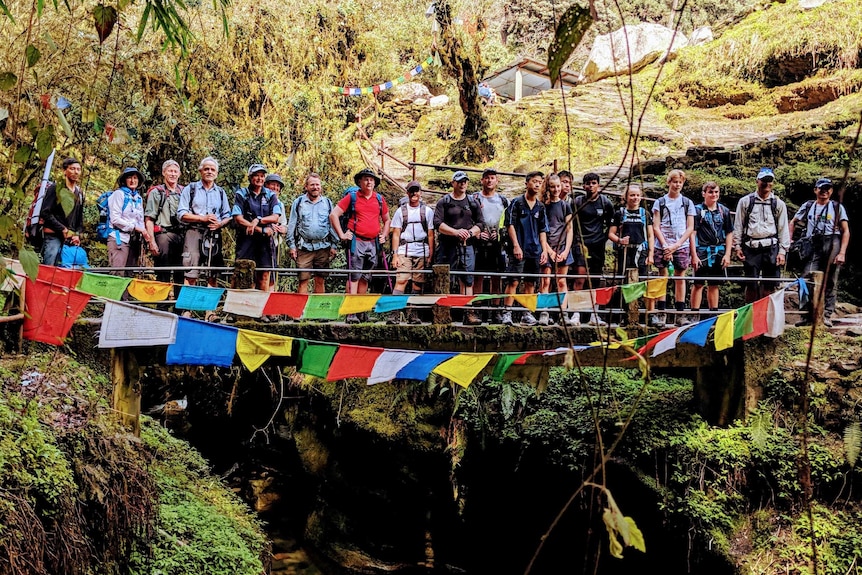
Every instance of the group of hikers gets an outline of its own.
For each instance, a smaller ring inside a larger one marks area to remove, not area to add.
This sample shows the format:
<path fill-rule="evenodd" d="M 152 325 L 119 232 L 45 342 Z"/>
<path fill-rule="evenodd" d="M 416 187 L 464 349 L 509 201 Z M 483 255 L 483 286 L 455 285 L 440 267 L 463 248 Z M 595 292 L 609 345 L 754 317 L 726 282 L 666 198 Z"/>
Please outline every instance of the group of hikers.
<path fill-rule="evenodd" d="M 218 268 L 225 266 L 221 230 L 231 223 L 235 227 L 236 258 L 256 263 L 255 288 L 266 291 L 274 288 L 270 268 L 277 268 L 276 245 L 284 241 L 299 270 L 297 292 L 307 294 L 313 277 L 313 293 L 324 293 L 328 271 L 341 246 L 346 246 L 347 294 L 367 294 L 373 271 L 383 265 L 396 272 L 391 294 L 422 294 L 432 263 L 449 264 L 461 295 L 498 294 L 500 298 L 485 300 L 483 308 L 465 307 L 463 324 L 512 323 L 515 295 L 590 289 L 606 286 L 605 266 L 608 241 L 613 244 L 614 276 L 618 279 L 634 267 L 642 279 L 654 268 L 659 276 L 673 278 L 674 325 L 682 326 L 698 320 L 705 290 L 708 313 L 719 310 L 719 290 L 734 255 L 743 264 L 746 303 L 775 291 L 779 277 L 795 234 L 804 273 L 827 272 L 823 323 L 830 327 L 836 304 L 837 277 L 849 242 L 848 218 L 843 205 L 832 199 L 833 183 L 822 177 L 814 185 L 814 195 L 790 219 L 787 205 L 772 192 L 775 176 L 771 168 L 762 168 L 756 178 L 756 191 L 740 198 L 734 213 L 720 201 L 720 187 L 713 181 L 703 185 L 700 204 L 681 194 L 687 177 L 682 170 L 672 169 L 666 176 L 667 192 L 645 209 L 643 191 L 638 184 L 627 185 L 617 208 L 601 190 L 599 175 L 589 172 L 582 177 L 582 190 L 574 191 L 574 175 L 567 171 L 548 174 L 536 171 L 526 174 L 524 191 L 511 200 L 498 192 L 498 172 L 490 167 L 481 172 L 479 191 L 470 191 L 470 175 L 460 170 L 452 174 L 451 190 L 430 206 L 423 203 L 421 182 L 411 181 L 393 214 L 380 191 L 381 177 L 371 169 L 361 169 L 339 202 L 323 196 L 321 177 L 314 172 L 304 177 L 303 192 L 288 205 L 279 197 L 285 185 L 281 177 L 257 162 L 247 169 L 248 185 L 236 191 L 232 207 L 225 190 L 216 183 L 220 164 L 209 156 L 198 164 L 200 179 L 181 187 L 179 163 L 168 159 L 162 166 L 162 183 L 143 191 L 144 175 L 134 166 L 123 169 L 108 200 L 108 263 L 117 275 L 138 264 L 142 250 L 149 250 L 155 266 L 176 268 L 158 274 L 159 280 L 196 286 L 202 273 L 208 285 L 216 286 Z M 83 194 L 79 185 L 82 165 L 72 157 L 62 163 L 66 187 L 75 203 L 67 213 L 54 188 L 45 195 L 41 211 L 44 235 L 41 254 L 44 264 L 59 265 L 62 246 L 80 246 L 83 229 Z M 525 308 L 517 311 L 519 324 L 607 325 L 600 312 L 540 313 L 538 318 Z M 661 328 L 668 324 L 666 294 L 646 301 L 650 325 Z M 687 308 L 685 276 L 690 268 L 695 272 Z M 421 323 L 415 308 L 408 308 L 407 323 Z M 363 313 L 346 316 L 347 323 L 367 321 Z M 386 322 L 401 323 L 401 312 L 389 312 Z M 382 252 L 391 234 L 391 262 Z"/>

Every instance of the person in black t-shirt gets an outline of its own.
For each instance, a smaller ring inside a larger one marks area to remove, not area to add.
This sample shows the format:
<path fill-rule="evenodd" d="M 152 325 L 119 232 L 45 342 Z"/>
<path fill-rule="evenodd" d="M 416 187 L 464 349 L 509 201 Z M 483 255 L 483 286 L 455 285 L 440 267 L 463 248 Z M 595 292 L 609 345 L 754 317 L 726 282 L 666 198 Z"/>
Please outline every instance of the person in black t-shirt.
<path fill-rule="evenodd" d="M 438 233 L 436 262 L 449 264 L 452 270 L 460 270 L 472 273 L 475 269 L 474 241 L 479 235 L 484 222 L 481 208 L 475 198 L 467 194 L 469 179 L 465 172 L 457 171 L 453 176 L 451 193 L 444 196 L 436 203 L 434 217 L 434 227 Z M 472 295 L 474 275 L 459 275 L 460 291 L 462 295 Z M 465 322 L 474 324 L 476 319 L 469 314 L 465 318 Z"/>

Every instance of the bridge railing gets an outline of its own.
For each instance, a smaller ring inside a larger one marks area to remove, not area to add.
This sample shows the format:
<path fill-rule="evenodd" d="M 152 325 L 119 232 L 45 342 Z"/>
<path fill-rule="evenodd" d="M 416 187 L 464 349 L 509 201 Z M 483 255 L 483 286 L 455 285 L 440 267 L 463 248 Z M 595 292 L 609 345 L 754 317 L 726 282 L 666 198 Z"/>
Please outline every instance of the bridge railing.
<path fill-rule="evenodd" d="M 671 277 L 655 275 L 638 277 L 636 269 L 629 269 L 626 276 L 616 275 L 600 275 L 569 274 L 555 276 L 547 274 L 518 274 L 519 279 L 538 283 L 544 278 L 552 279 L 550 291 L 556 293 L 557 279 L 565 278 L 570 287 L 573 280 L 584 279 L 584 289 L 598 289 L 666 278 L 668 284 L 667 292 L 672 293 L 672 281 L 692 282 L 697 280 L 716 281 L 744 285 L 756 282 L 763 284 L 770 293 L 782 285 L 794 282 L 798 278 L 757 278 L 735 277 L 697 278 L 691 276 Z M 509 306 L 503 305 L 503 299 L 512 295 L 503 293 L 490 294 L 474 286 L 474 294 L 499 295 L 491 301 L 479 301 L 462 306 L 440 306 L 428 303 L 407 303 L 408 309 L 424 310 L 432 309 L 433 323 L 443 324 L 452 322 L 451 309 L 457 309 L 481 312 L 521 311 L 525 309 L 518 301 Z M 232 285 L 232 277 L 235 271 L 235 267 L 147 267 L 103 267 L 91 268 L 87 271 L 152 279 L 192 269 L 216 274 L 222 287 L 246 287 Z M 468 272 L 450 269 L 448 265 L 435 265 L 432 269 L 416 272 L 427 276 L 425 293 L 429 295 L 458 294 L 457 279 L 466 275 L 507 278 L 513 274 L 494 272 Z M 646 300 L 642 297 L 625 304 L 621 295 L 614 297 L 610 303 L 593 307 L 607 323 L 645 323 L 645 314 L 658 311 L 642 305 Z M 270 271 L 281 277 L 295 277 L 299 272 L 324 273 L 331 277 L 346 280 L 351 271 L 343 268 L 326 269 L 310 268 L 257 268 L 257 271 Z M 394 272 L 390 270 L 368 270 L 367 273 L 378 279 L 389 278 L 390 282 L 375 293 L 391 293 Z M 679 315 L 695 316 L 704 313 L 717 313 L 688 309 L 683 310 L 665 309 L 660 311 L 672 318 Z M 726 302 L 718 309 L 719 313 L 734 309 Z M 587 313 L 587 310 L 562 309 L 564 313 Z M 156 303 L 171 305 L 177 302 L 171 298 Z M 560 312 L 560 307 L 541 309 L 541 311 Z M 272 291 L 292 291 L 276 289 Z"/>

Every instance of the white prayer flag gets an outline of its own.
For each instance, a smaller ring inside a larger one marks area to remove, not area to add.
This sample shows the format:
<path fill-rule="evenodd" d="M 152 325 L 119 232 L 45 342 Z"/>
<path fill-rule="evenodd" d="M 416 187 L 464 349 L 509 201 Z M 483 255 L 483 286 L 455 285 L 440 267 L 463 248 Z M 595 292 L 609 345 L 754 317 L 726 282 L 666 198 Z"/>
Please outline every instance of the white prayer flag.
<path fill-rule="evenodd" d="M 163 345 L 170 345 L 175 343 L 177 330 L 177 316 L 171 313 L 154 310 L 141 306 L 118 301 L 106 300 L 99 337 L 98 348 L 139 347 Z"/>

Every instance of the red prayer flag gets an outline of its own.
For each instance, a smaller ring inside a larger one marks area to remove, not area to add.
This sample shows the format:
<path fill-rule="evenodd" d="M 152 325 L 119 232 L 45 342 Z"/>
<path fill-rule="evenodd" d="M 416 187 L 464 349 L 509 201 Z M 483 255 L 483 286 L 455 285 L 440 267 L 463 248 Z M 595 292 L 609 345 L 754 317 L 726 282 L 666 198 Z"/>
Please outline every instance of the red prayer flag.
<path fill-rule="evenodd" d="M 651 350 L 662 340 L 671 335 L 676 331 L 676 328 L 672 328 L 657 334 L 651 339 L 643 346 L 637 350 L 640 355 L 647 355 L 647 352 Z M 628 359 L 635 359 L 633 357 Z"/>
<path fill-rule="evenodd" d="M 370 377 L 377 358 L 383 353 L 384 348 L 376 348 L 346 345 L 341 345 L 335 355 L 330 365 L 327 375 L 327 381 L 335 381 L 343 379 L 357 377 L 366 378 Z"/>
<path fill-rule="evenodd" d="M 617 286 L 613 286 L 594 290 L 595 296 L 595 301 L 596 305 L 607 305 L 610 301 L 616 287 Z"/>
<path fill-rule="evenodd" d="M 472 295 L 448 295 L 438 299 L 437 304 L 441 306 L 462 306 L 467 304 L 474 300 L 476 296 Z"/>
<path fill-rule="evenodd" d="M 527 361 L 531 356 L 544 354 L 546 350 L 536 350 L 534 351 L 526 352 L 515 360 L 512 364 L 515 365 L 525 365 Z"/>
<path fill-rule="evenodd" d="M 37 277 L 38 280 L 60 287 L 75 288 L 78 284 L 83 275 L 83 271 L 44 265 L 40 264 Z"/>
<path fill-rule="evenodd" d="M 269 297 L 263 309 L 262 315 L 287 315 L 295 319 L 301 318 L 308 300 L 308 294 L 303 294 L 279 292 L 272 292 Z"/>
<path fill-rule="evenodd" d="M 90 299 L 91 295 L 41 281 L 34 282 L 27 281 L 25 292 L 25 305 L 26 313 L 23 326 L 23 338 L 54 345 L 62 345 L 71 327 Z"/>
<path fill-rule="evenodd" d="M 752 316 L 753 330 L 749 333 L 742 336 L 743 341 L 765 334 L 768 330 L 768 310 L 770 298 L 768 296 L 752 303 Z"/>

